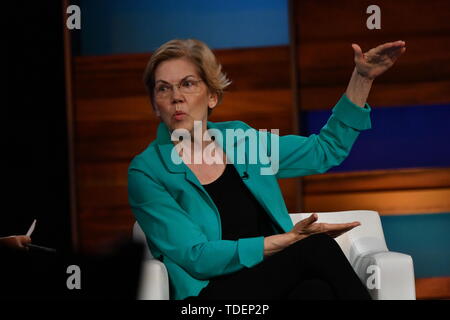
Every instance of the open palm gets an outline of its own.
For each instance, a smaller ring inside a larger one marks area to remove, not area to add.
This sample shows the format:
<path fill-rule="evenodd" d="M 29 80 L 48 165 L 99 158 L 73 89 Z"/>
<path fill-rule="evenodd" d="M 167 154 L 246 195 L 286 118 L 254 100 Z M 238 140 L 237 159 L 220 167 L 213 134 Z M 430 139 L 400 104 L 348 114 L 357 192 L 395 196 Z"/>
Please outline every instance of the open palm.
<path fill-rule="evenodd" d="M 406 43 L 403 41 L 396 41 L 383 44 L 371 49 L 364 54 L 358 44 L 351 44 L 355 54 L 354 60 L 356 65 L 356 69 L 359 74 L 367 78 L 372 80 L 379 76 L 392 66 L 401 54 L 402 55 L 406 50 Z"/>
<path fill-rule="evenodd" d="M 330 223 L 317 223 L 318 217 L 317 213 L 312 213 L 309 217 L 298 222 L 291 231 L 292 232 L 304 238 L 314 234 L 324 233 L 334 238 L 335 238 L 352 229 L 360 225 L 360 223 L 356 221 L 348 223 L 342 223 L 338 224 Z"/>

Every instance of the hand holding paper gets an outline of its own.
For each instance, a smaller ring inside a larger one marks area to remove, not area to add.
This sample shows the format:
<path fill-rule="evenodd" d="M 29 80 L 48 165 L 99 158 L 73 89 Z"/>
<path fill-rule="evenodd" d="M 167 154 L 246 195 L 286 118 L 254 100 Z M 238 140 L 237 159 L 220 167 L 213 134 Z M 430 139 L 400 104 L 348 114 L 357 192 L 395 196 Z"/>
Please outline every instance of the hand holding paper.
<path fill-rule="evenodd" d="M 30 237 L 33 232 L 35 228 L 36 223 L 36 219 L 35 219 L 29 229 L 26 234 L 27 237 Z"/>

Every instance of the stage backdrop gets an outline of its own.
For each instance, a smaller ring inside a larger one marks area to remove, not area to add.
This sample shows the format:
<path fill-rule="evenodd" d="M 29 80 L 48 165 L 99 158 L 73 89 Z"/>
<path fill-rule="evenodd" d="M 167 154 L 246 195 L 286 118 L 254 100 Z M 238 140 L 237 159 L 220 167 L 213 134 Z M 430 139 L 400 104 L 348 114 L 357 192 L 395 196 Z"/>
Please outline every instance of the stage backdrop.
<path fill-rule="evenodd" d="M 213 48 L 233 82 L 220 107 L 215 110 L 211 121 L 242 120 L 257 128 L 279 128 L 282 134 L 297 133 L 307 135 L 318 132 L 330 115 L 331 109 L 345 90 L 353 68 L 353 54 L 350 43 L 358 43 L 365 50 L 387 41 L 402 40 L 407 41 L 407 52 L 389 72 L 376 80 L 368 102 L 372 107 L 373 129 L 362 133 L 348 158 L 338 167 L 325 174 L 304 178 L 300 184 L 296 179 L 280 181 L 289 210 L 306 212 L 363 209 L 377 210 L 381 214 L 388 248 L 413 255 L 418 288 L 418 298 L 449 296 L 450 256 L 448 248 L 450 220 L 450 150 L 448 140 L 450 133 L 446 122 L 450 114 L 450 27 L 446 14 L 450 9 L 447 1 L 436 0 L 426 3 L 419 1 L 379 1 L 381 12 L 381 30 L 367 30 L 366 25 L 368 1 L 239 1 L 174 1 L 79 1 L 82 12 L 82 30 L 73 40 L 74 55 L 75 151 L 78 231 L 82 251 L 98 251 L 122 237 L 129 237 L 134 219 L 127 204 L 126 169 L 132 157 L 143 150 L 154 137 L 157 121 L 152 112 L 141 81 L 143 68 L 154 49 L 171 38 L 200 38 Z"/>

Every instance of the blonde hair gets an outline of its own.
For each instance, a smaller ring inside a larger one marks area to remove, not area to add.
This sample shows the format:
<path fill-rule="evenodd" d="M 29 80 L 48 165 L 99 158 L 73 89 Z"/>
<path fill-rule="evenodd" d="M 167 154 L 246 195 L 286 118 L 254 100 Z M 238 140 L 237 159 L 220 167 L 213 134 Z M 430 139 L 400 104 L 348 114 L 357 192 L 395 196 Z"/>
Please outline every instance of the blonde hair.
<path fill-rule="evenodd" d="M 218 62 L 215 56 L 209 47 L 204 42 L 194 39 L 174 39 L 165 43 L 156 50 L 152 55 L 146 67 L 143 78 L 146 87 L 150 96 L 152 104 L 154 104 L 155 70 L 161 62 L 177 58 L 187 58 L 195 65 L 200 76 L 207 86 L 212 94 L 217 94 L 218 100 L 217 105 L 221 103 L 223 96 L 224 90 L 231 82 L 222 71 L 222 66 Z M 208 107 L 208 115 L 213 110 Z"/>

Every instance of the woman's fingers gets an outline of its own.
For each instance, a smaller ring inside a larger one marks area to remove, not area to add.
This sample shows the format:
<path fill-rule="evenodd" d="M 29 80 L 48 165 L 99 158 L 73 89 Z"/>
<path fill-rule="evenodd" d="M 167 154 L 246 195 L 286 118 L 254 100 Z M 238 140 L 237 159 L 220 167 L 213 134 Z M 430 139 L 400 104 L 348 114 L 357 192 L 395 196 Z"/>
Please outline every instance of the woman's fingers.
<path fill-rule="evenodd" d="M 376 48 L 377 51 L 383 51 L 391 48 L 402 47 L 406 45 L 406 42 L 402 41 L 403 40 L 399 40 L 394 42 L 389 42 L 381 45 L 377 47 Z"/>
<path fill-rule="evenodd" d="M 316 220 L 317 222 L 318 217 L 316 213 L 313 213 L 307 218 L 300 221 L 294 226 L 294 230 L 298 233 L 307 233 L 308 231 L 314 223 Z"/>
<path fill-rule="evenodd" d="M 312 213 L 309 217 L 304 220 L 306 225 L 309 225 L 315 222 L 316 220 L 317 222 L 318 217 L 316 213 Z"/>
<path fill-rule="evenodd" d="M 318 218 L 316 213 L 312 213 L 308 218 L 301 220 L 298 224 L 301 228 L 305 228 L 309 226 L 315 222 Z"/>
<path fill-rule="evenodd" d="M 398 58 L 401 55 L 406 51 L 406 47 L 402 47 L 404 48 L 400 48 L 396 50 L 390 54 L 389 55 L 392 61 L 395 62 Z"/>
<path fill-rule="evenodd" d="M 362 50 L 358 44 L 352 44 L 352 47 L 354 51 L 355 55 L 355 60 L 359 60 L 363 58 L 363 55 Z"/>
<path fill-rule="evenodd" d="M 358 222 L 352 222 L 350 223 L 335 224 L 325 223 L 318 223 L 313 226 L 314 231 L 318 233 L 338 232 L 343 231 L 347 231 L 352 229 L 355 227 L 359 226 L 361 224 Z"/>
<path fill-rule="evenodd" d="M 327 231 L 330 233 L 334 233 L 341 234 L 351 230 L 357 226 L 358 225 L 352 225 L 352 226 L 341 228 Z"/>
<path fill-rule="evenodd" d="M 330 223 L 316 223 L 318 217 L 316 213 L 312 213 L 308 218 L 302 220 L 295 225 L 294 230 L 299 234 L 312 235 L 310 234 L 326 233 L 333 237 L 336 237 L 360 225 L 360 222 L 356 221 L 348 223 L 340 223 L 336 224 Z"/>
<path fill-rule="evenodd" d="M 386 56 L 392 57 L 398 55 L 403 51 L 401 50 L 405 47 L 391 47 L 384 50 L 379 53 L 381 55 L 388 55 Z"/>
<path fill-rule="evenodd" d="M 16 239 L 18 247 L 23 248 L 25 248 L 27 244 L 31 243 L 31 238 L 28 236 L 24 236 L 20 235 L 22 236 L 16 236 Z"/>
<path fill-rule="evenodd" d="M 391 58 L 394 56 L 398 55 L 398 56 L 405 51 L 404 49 L 406 44 L 404 41 L 398 40 L 400 41 L 391 42 L 380 45 L 368 51 L 367 53 L 363 54 L 363 56 L 370 57 L 372 57 L 372 59 L 365 59 L 368 60 L 372 60 L 378 61 L 378 59 L 375 59 L 375 56 L 388 56 Z"/>
<path fill-rule="evenodd" d="M 353 228 L 360 225 L 360 223 L 356 221 L 355 222 L 339 224 L 329 224 L 328 226 L 329 230 L 338 230 L 350 228 Z"/>
<path fill-rule="evenodd" d="M 359 223 L 352 223 L 347 225 L 349 226 L 347 227 L 342 227 L 335 229 L 331 228 L 330 230 L 325 232 L 325 233 L 334 238 L 335 238 L 347 232 L 360 225 Z"/>
<path fill-rule="evenodd" d="M 383 56 L 383 55 L 388 56 L 392 59 L 392 58 L 400 56 L 406 50 L 405 43 L 404 41 L 398 41 L 396 42 L 388 43 L 375 48 L 374 53 L 378 55 Z"/>

